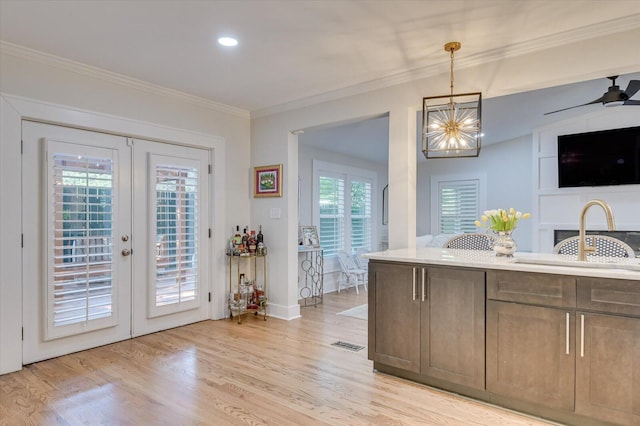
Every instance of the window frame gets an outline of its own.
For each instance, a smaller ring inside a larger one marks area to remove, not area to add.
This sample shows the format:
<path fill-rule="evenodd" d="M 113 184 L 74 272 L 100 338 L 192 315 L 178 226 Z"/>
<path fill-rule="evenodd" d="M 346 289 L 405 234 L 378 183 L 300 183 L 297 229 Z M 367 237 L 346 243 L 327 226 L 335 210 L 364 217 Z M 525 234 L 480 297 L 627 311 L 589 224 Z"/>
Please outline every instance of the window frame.
<path fill-rule="evenodd" d="M 430 197 L 430 224 L 431 234 L 435 235 L 442 234 L 440 217 L 441 207 L 439 193 L 439 188 L 441 184 L 454 184 L 471 181 L 477 181 L 478 187 L 477 199 L 478 201 L 478 209 L 476 213 L 476 220 L 487 208 L 487 178 L 486 173 L 473 173 L 469 174 L 441 175 L 435 175 L 431 176 Z"/>
<path fill-rule="evenodd" d="M 312 160 L 312 167 L 313 182 L 312 187 L 312 222 L 317 228 L 320 235 L 320 207 L 319 203 L 320 191 L 320 177 L 343 178 L 345 183 L 344 190 L 344 232 L 343 249 L 349 253 L 351 249 L 352 237 L 351 230 L 351 186 L 353 181 L 369 182 L 371 185 L 371 231 L 370 240 L 371 250 L 378 246 L 378 227 L 377 220 L 378 216 L 377 205 L 377 172 L 365 169 L 352 167 L 340 164 L 317 160 Z M 337 260 L 337 255 L 325 255 L 325 272 L 340 269 Z"/>

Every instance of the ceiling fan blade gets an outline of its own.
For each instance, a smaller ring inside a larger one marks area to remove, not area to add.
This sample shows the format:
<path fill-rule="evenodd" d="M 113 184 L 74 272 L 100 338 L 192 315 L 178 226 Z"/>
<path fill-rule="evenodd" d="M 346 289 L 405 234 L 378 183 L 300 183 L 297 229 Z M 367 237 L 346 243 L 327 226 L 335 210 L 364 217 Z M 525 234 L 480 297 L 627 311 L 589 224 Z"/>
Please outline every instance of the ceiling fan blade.
<path fill-rule="evenodd" d="M 640 100 L 626 100 L 623 105 L 640 105 Z"/>
<path fill-rule="evenodd" d="M 625 91 L 626 95 L 630 98 L 637 93 L 640 89 L 640 80 L 631 80 L 628 85 Z"/>
<path fill-rule="evenodd" d="M 601 97 L 597 99 L 587 103 L 570 107 L 557 110 L 545 113 L 543 115 L 547 115 L 567 110 L 571 109 L 588 105 L 600 103 L 602 102 L 604 97 Z"/>

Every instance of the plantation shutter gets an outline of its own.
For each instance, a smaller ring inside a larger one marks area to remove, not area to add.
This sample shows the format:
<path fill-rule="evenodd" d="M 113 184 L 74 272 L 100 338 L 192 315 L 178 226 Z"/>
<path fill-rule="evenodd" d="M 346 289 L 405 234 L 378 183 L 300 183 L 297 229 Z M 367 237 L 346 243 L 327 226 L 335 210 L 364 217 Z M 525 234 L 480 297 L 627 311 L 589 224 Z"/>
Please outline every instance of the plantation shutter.
<path fill-rule="evenodd" d="M 324 251 L 324 256 L 336 255 L 338 251 L 343 249 L 344 245 L 343 241 L 345 229 L 344 219 L 345 215 L 345 179 L 341 177 L 319 176 L 319 218 L 320 222 L 319 233 L 320 244 Z"/>
<path fill-rule="evenodd" d="M 353 179 L 351 183 L 351 249 L 354 251 L 359 248 L 371 249 L 372 207 L 372 186 L 371 182 Z"/>
<path fill-rule="evenodd" d="M 472 180 L 448 181 L 439 183 L 438 193 L 439 213 L 439 232 L 445 234 L 452 234 L 476 232 L 475 220 L 479 217 L 479 181 L 474 179 Z"/>
<path fill-rule="evenodd" d="M 111 325 L 114 320 L 114 288 L 115 274 L 112 262 L 112 213 L 114 209 L 114 164 L 115 157 L 111 150 L 98 148 L 90 149 L 71 144 L 48 141 L 47 160 L 48 166 L 47 227 L 48 231 L 47 306 L 47 338 L 59 337 L 71 332 L 58 330 L 64 326 L 82 327 L 84 331 Z"/>
<path fill-rule="evenodd" d="M 198 232 L 199 172 L 197 162 L 156 155 L 152 155 L 152 170 L 155 190 L 152 199 L 151 211 L 155 211 L 155 242 L 156 246 L 155 267 L 155 308 L 173 305 L 179 310 L 178 306 L 195 301 L 198 295 L 198 243 L 197 238 Z M 152 315 L 158 315 L 163 312 L 151 308 Z"/>

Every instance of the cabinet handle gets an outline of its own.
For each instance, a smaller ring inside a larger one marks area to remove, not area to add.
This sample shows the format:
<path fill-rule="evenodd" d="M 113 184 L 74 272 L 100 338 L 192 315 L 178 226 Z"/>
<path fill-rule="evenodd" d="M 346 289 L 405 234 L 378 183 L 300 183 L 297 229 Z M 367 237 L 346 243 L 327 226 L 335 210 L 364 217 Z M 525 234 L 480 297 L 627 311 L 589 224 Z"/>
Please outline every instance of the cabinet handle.
<path fill-rule="evenodd" d="M 412 300 L 415 301 L 416 299 L 416 269 L 417 268 L 413 267 L 412 282 L 412 292 L 413 290 Z"/>
<path fill-rule="evenodd" d="M 581 356 L 583 359 L 584 355 L 584 315 L 581 315 L 581 335 L 580 350 Z"/>
<path fill-rule="evenodd" d="M 426 298 L 425 283 L 425 272 L 426 272 L 425 268 L 422 268 L 422 282 L 421 280 L 422 286 L 422 302 L 424 302 Z"/>
<path fill-rule="evenodd" d="M 570 352 L 570 335 L 569 337 L 570 329 L 570 313 L 566 313 L 566 354 L 568 355 Z"/>

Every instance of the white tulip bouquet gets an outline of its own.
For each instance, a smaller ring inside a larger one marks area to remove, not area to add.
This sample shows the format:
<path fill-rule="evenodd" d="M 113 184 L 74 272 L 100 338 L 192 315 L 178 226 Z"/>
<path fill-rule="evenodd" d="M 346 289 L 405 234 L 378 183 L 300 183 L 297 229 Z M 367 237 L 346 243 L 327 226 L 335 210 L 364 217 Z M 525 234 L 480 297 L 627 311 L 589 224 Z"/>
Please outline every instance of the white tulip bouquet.
<path fill-rule="evenodd" d="M 501 209 L 485 211 L 481 218 L 482 221 L 476 220 L 475 222 L 476 226 L 490 229 L 496 232 L 512 231 L 516 226 L 517 222 L 521 219 L 526 219 L 532 216 L 530 213 L 521 213 L 520 211 L 516 211 L 514 208 L 510 208 L 509 211 Z"/>

